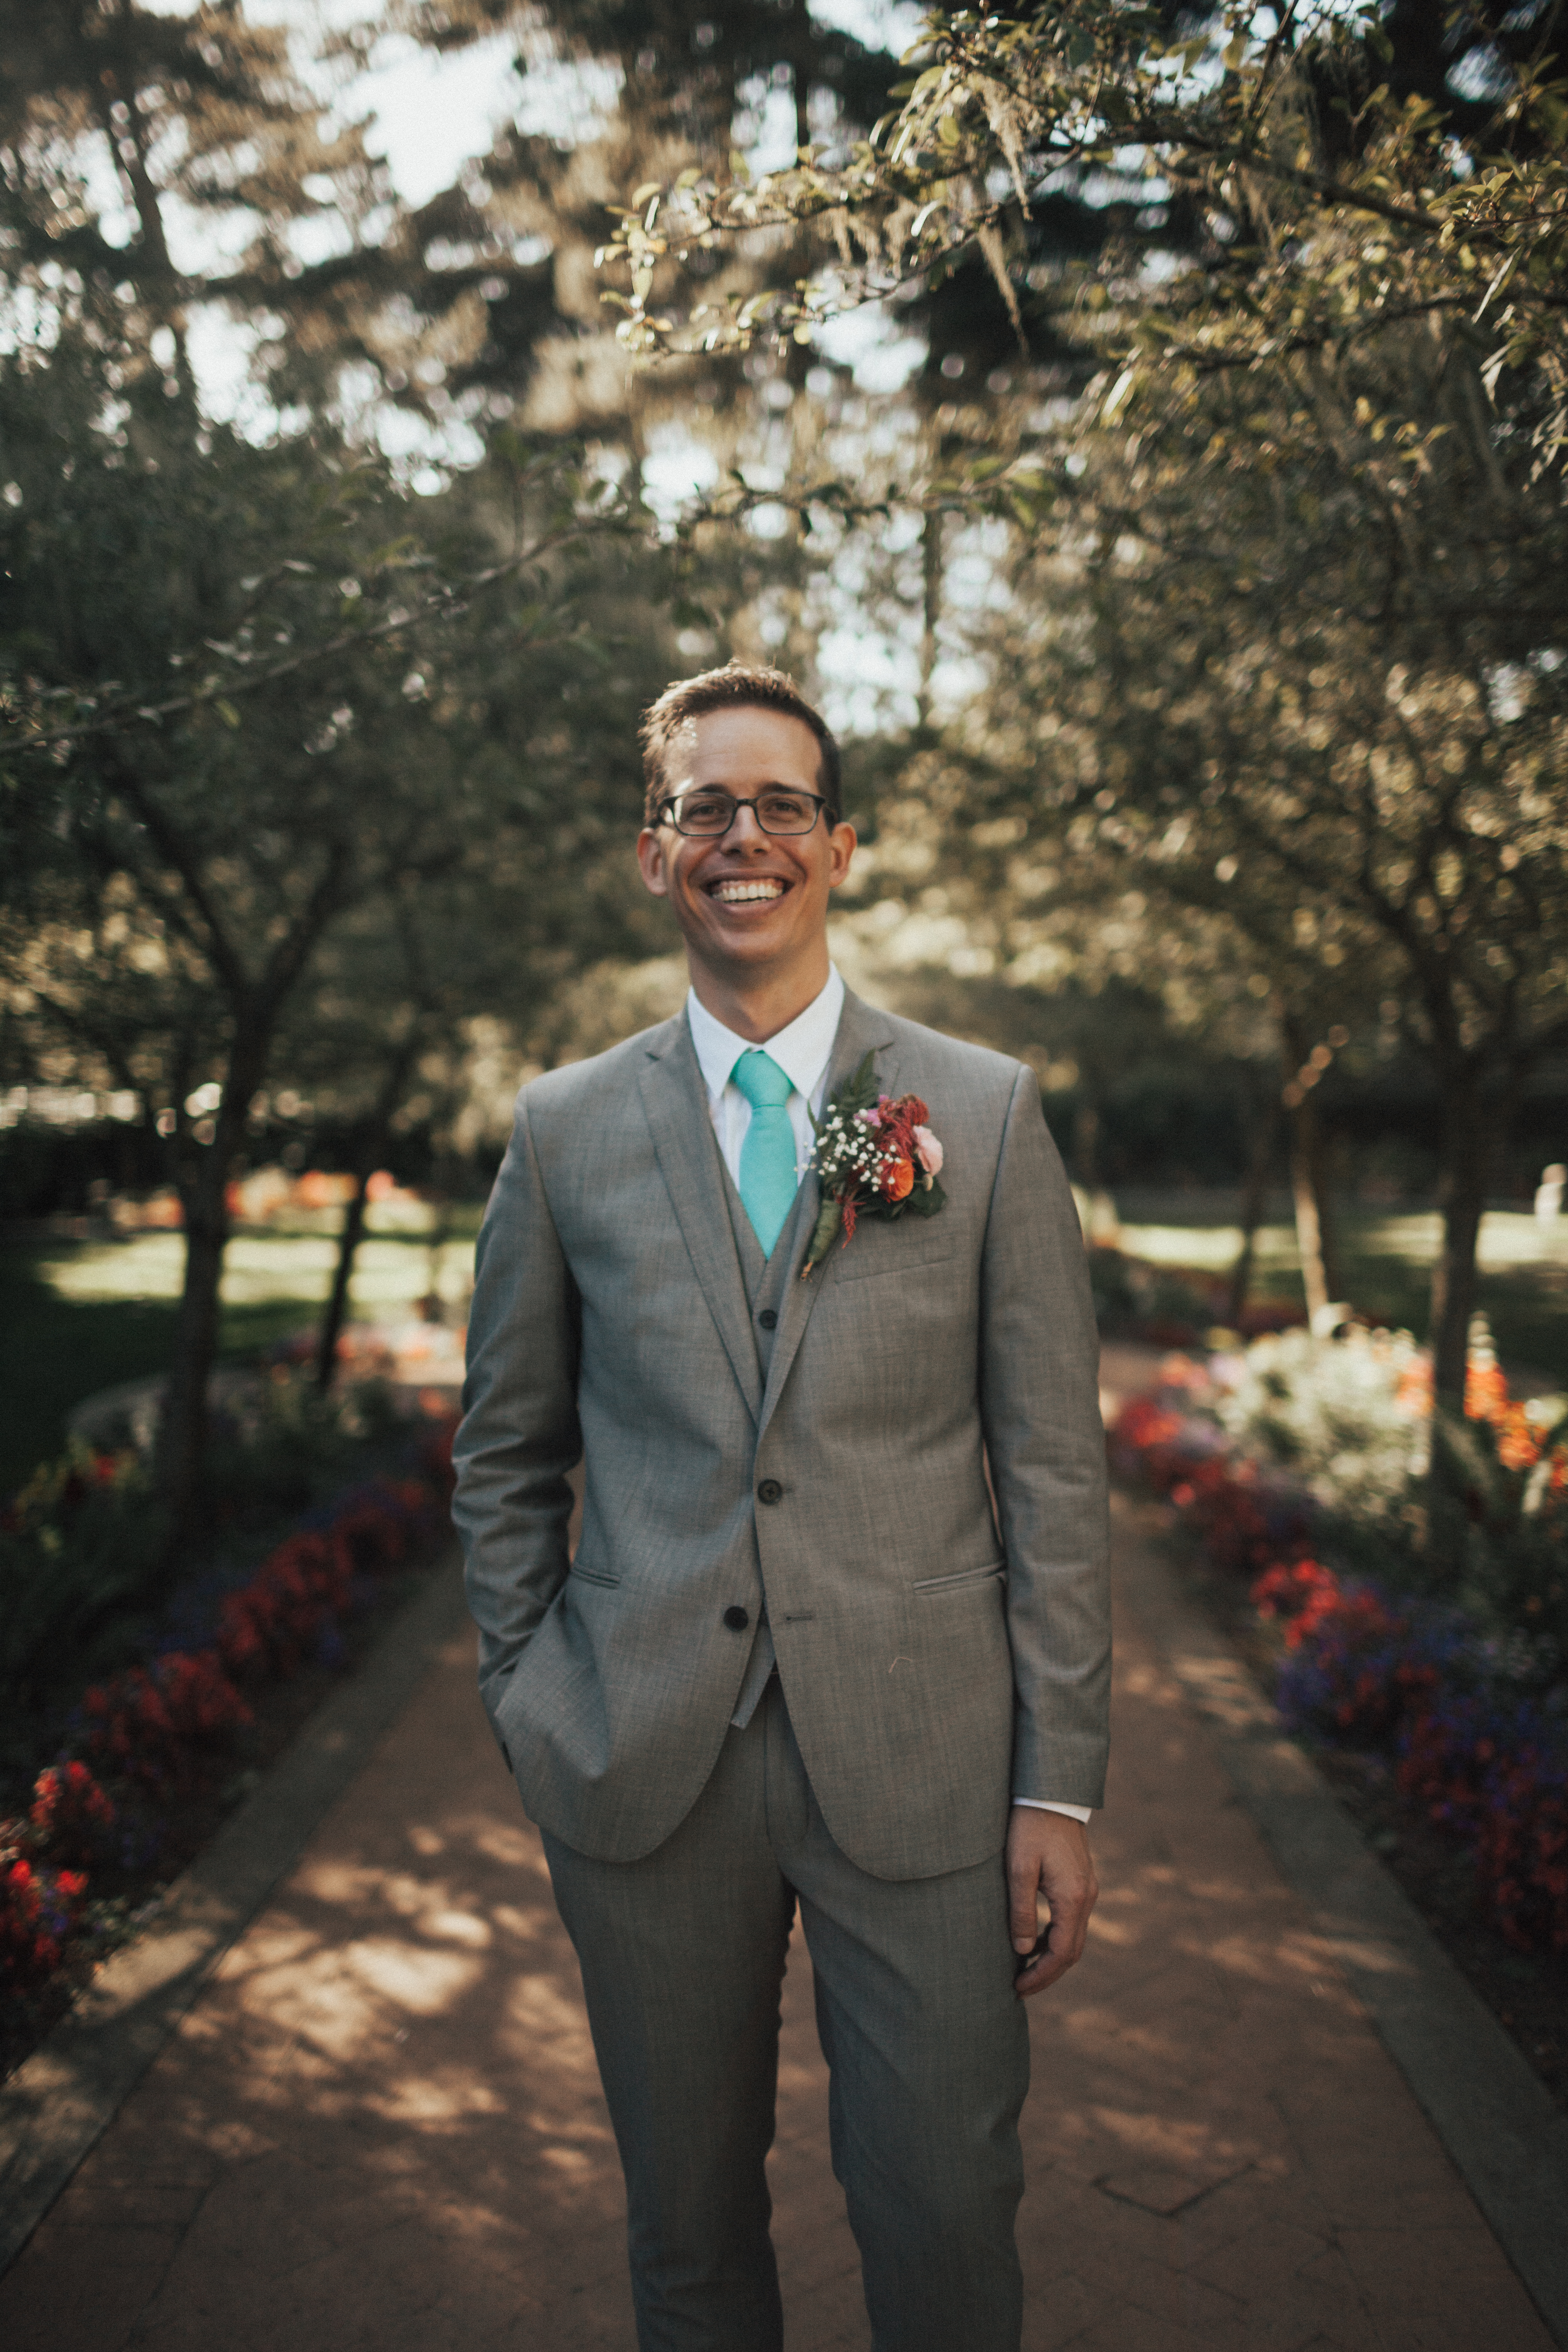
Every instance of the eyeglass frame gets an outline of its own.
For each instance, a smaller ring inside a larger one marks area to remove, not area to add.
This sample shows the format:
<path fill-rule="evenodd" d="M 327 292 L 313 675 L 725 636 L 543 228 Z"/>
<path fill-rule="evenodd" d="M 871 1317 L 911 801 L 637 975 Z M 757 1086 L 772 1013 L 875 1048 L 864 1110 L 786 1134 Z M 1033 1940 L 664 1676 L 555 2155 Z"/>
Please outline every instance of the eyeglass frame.
<path fill-rule="evenodd" d="M 670 795 L 658 804 L 655 814 L 657 822 L 661 823 L 668 817 L 681 837 L 717 841 L 724 840 L 742 808 L 752 808 L 758 829 L 770 838 L 803 839 L 815 830 L 819 818 L 832 809 L 832 804 L 825 796 L 805 792 L 795 786 L 774 785 L 765 788 L 769 792 L 786 792 L 814 803 L 812 824 L 798 833 L 775 833 L 762 822 L 757 803 L 765 794 L 744 797 L 729 793 L 725 788 L 715 786 L 694 787 L 689 794 Z M 681 798 L 721 792 L 731 803 L 731 816 L 724 827 L 718 833 L 688 833 L 674 814 Z M 837 812 L 832 813 L 832 824 L 840 822 Z"/>

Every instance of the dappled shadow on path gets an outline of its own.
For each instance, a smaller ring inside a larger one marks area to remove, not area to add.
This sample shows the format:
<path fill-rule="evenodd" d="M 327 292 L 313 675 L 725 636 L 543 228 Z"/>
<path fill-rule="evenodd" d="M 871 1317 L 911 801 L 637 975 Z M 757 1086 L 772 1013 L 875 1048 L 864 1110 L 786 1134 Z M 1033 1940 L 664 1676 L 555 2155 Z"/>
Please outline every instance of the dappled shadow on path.
<path fill-rule="evenodd" d="M 621 2183 L 569 1946 L 555 1914 L 542 1853 L 483 1724 L 463 1637 L 379 1746 L 0 2288 L 0 2335 L 10 2352 L 273 2352 L 631 2348 Z M 1319 2347 L 1547 2352 L 1548 2341 L 1502 2256 L 1224 1780 L 1210 1739 L 1122 1607 L 1113 1785 L 1095 1836 L 1104 1892 L 1083 1967 L 1031 2009 L 1036 2079 L 1024 2126 L 1030 2181 L 1020 2226 L 1028 2292 L 1026 2352 Z M 786 1983 L 778 2139 L 772 2164 L 790 2352 L 866 2352 L 857 2263 L 827 2158 L 825 2075 L 811 2021 L 809 1969 L 797 1938 Z"/>
<path fill-rule="evenodd" d="M 542 1856 L 483 1723 L 473 1685 L 471 1642 L 462 1639 L 379 1746 L 279 1895 L 228 1954 L 215 1980 L 0 2291 L 0 2332 L 9 2343 L 99 2352 L 129 2341 L 162 2347 L 412 2346 L 629 2342 L 619 2175 L 581 2001 L 575 1960 L 556 1918 Z M 561 2326 L 577 2303 L 583 2326 Z M 549 2334 L 531 2326 L 550 2307 Z"/>

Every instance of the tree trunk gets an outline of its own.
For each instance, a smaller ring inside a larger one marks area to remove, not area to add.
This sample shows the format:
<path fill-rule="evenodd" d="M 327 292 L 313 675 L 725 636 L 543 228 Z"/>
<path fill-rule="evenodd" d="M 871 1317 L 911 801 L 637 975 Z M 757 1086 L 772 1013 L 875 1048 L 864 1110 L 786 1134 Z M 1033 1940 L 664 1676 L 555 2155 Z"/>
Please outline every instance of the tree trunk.
<path fill-rule="evenodd" d="M 1471 1082 L 1445 1090 L 1443 1170 L 1438 1194 L 1444 1226 L 1432 1279 L 1430 1331 L 1436 1402 L 1439 1411 L 1462 1416 L 1469 1328 L 1475 1305 L 1479 1234 L 1494 1154 L 1510 1121 Z"/>
<path fill-rule="evenodd" d="M 205 1442 L 207 1391 L 217 1347 L 220 1285 L 228 1229 L 226 1191 L 229 1170 L 241 1146 L 249 1104 L 262 1079 L 270 1032 L 239 1036 L 233 1046 L 213 1144 L 202 1150 L 192 1176 L 180 1186 L 187 1235 L 184 1279 L 158 1436 L 156 1476 L 168 1514 L 169 1555 L 172 1560 L 184 1549 L 193 1530 L 196 1487 Z"/>
<path fill-rule="evenodd" d="M 921 547 L 922 576 L 922 625 L 917 713 L 919 724 L 923 730 L 931 724 L 931 683 L 938 655 L 938 633 L 942 614 L 943 575 L 942 567 L 942 514 L 934 507 L 926 513 L 922 526 Z"/>
<path fill-rule="evenodd" d="M 1305 1029 L 1297 1016 L 1287 1012 L 1280 1022 L 1287 1077 L 1282 1097 L 1290 1116 L 1290 1162 L 1297 1235 L 1307 1308 L 1314 1330 L 1326 1322 L 1326 1308 L 1338 1298 L 1339 1271 L 1321 1125 L 1315 1098 L 1316 1066 L 1310 1057 Z"/>
<path fill-rule="evenodd" d="M 1292 1127 L 1291 1171 L 1297 1239 L 1309 1321 L 1313 1331 L 1322 1330 L 1331 1297 L 1324 1253 L 1322 1226 L 1317 1193 L 1311 1176 L 1309 1150 L 1300 1131 L 1299 1115 Z"/>
<path fill-rule="evenodd" d="M 1226 1318 L 1230 1328 L 1238 1329 L 1249 1292 L 1256 1246 L 1256 1235 L 1265 1213 L 1268 1180 L 1274 1160 L 1281 1107 L 1278 1093 L 1272 1092 L 1260 1113 L 1255 1131 L 1242 1205 L 1242 1241 L 1231 1275 Z"/>
<path fill-rule="evenodd" d="M 319 1330 L 315 1370 L 318 1388 L 324 1394 L 331 1389 L 335 1371 L 337 1345 L 345 1318 L 355 1255 L 363 1232 L 368 1182 L 379 1160 L 385 1157 L 393 1119 L 422 1045 L 422 1032 L 416 1026 L 398 1047 L 386 1068 L 379 1094 L 359 1137 L 355 1157 L 356 1188 L 345 1212 L 331 1292 Z"/>
<path fill-rule="evenodd" d="M 319 1328 L 315 1367 L 316 1384 L 322 1394 L 329 1392 L 335 1374 L 338 1344 L 344 1322 L 354 1259 L 363 1234 L 369 1181 L 374 1171 L 365 1154 L 365 1162 L 359 1171 L 355 1190 L 348 1204 L 340 1240 L 331 1291 Z"/>

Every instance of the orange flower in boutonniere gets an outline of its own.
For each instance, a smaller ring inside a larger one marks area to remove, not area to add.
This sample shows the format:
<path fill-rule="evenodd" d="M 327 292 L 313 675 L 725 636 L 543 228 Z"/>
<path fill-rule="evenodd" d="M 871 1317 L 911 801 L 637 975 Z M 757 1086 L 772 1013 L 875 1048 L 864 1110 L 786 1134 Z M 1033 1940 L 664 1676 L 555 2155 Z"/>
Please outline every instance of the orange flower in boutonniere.
<path fill-rule="evenodd" d="M 861 1216 L 934 1215 L 945 1203 L 945 1194 L 937 1180 L 943 1162 L 942 1145 L 930 1129 L 928 1106 L 915 1095 L 891 1097 L 876 1094 L 869 1054 L 852 1080 L 825 1105 L 821 1119 L 814 1119 L 816 1137 L 811 1163 L 818 1177 L 823 1198 L 801 1274 L 804 1279 L 824 1257 L 840 1230 L 847 1247 Z"/>

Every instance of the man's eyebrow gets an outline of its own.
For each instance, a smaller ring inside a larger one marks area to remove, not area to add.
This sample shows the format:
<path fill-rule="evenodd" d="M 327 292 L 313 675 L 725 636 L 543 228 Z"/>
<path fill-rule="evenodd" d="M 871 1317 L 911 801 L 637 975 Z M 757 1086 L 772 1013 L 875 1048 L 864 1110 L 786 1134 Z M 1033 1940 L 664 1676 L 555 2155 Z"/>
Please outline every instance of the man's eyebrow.
<path fill-rule="evenodd" d="M 721 779 L 706 779 L 700 783 L 690 781 L 673 789 L 670 797 L 679 797 L 691 791 L 722 790 L 734 793 L 734 785 Z M 816 793 L 816 788 L 782 778 L 770 778 L 758 782 L 753 789 L 759 792 L 773 790 Z"/>

